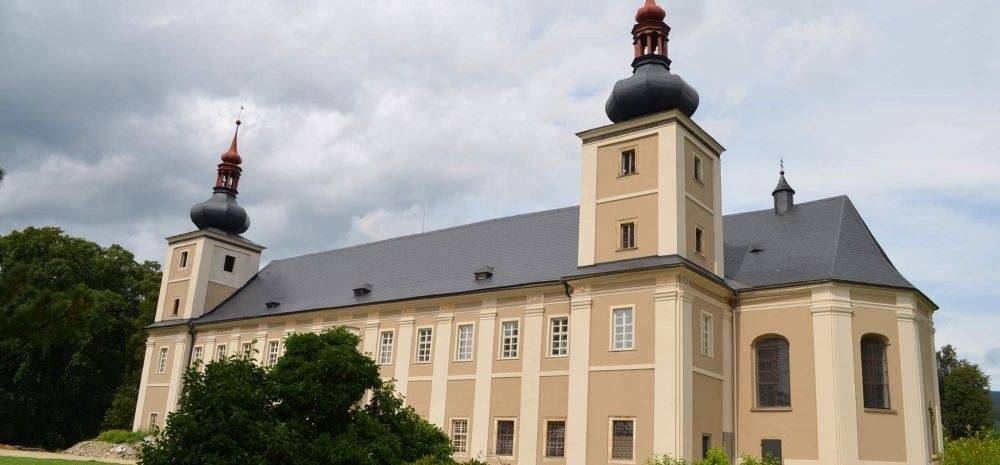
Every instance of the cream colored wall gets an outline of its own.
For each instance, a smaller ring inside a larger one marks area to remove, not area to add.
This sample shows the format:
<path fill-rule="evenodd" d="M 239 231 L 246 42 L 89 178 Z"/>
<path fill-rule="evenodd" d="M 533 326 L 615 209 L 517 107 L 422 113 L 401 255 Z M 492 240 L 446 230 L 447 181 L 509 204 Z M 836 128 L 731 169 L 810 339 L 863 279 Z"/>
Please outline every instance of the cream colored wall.
<path fill-rule="evenodd" d="M 646 369 L 611 371 L 591 371 L 590 376 L 590 395 L 588 407 L 588 440 L 587 451 L 588 463 L 606 463 L 610 461 L 609 446 L 609 422 L 612 417 L 635 418 L 635 463 L 641 463 L 647 458 L 653 455 L 653 401 L 654 395 L 653 372 L 651 368 Z"/>
<path fill-rule="evenodd" d="M 703 434 L 710 434 L 712 447 L 723 447 L 723 380 L 701 373 L 696 373 L 693 378 L 693 438 L 694 442 L 693 449 L 694 457 L 698 458 L 703 457 L 701 438 Z"/>
<path fill-rule="evenodd" d="M 613 261 L 648 256 L 657 255 L 658 246 L 657 221 L 658 223 L 657 197 L 654 193 L 640 196 L 605 202 L 597 205 L 596 210 L 597 223 L 595 257 L 598 262 Z M 635 222 L 635 240 L 636 248 L 620 250 L 620 226 L 621 222 Z"/>
<path fill-rule="evenodd" d="M 545 458 L 545 428 L 547 420 L 554 420 L 565 421 L 567 417 L 568 393 L 568 376 L 545 376 L 540 379 L 539 396 L 543 401 L 539 403 L 539 426 L 537 438 L 538 447 L 536 461 L 538 463 L 565 463 L 565 458 Z"/>
<path fill-rule="evenodd" d="M 205 308 L 211 309 L 221 303 L 234 293 L 238 289 L 236 288 L 214 282 L 209 281 L 207 285 L 205 301 Z"/>
<path fill-rule="evenodd" d="M 714 215 L 689 198 L 685 200 L 686 204 L 686 242 L 687 258 L 697 264 L 708 270 L 712 271 L 716 258 L 714 235 L 716 230 L 714 222 Z M 703 231 L 704 237 L 704 252 L 700 254 L 696 252 L 696 227 L 700 227 Z"/>
<path fill-rule="evenodd" d="M 699 298 L 694 299 L 692 325 L 692 338 L 693 366 L 697 369 L 704 370 L 721 376 L 723 372 L 723 361 L 726 356 L 723 350 L 723 311 L 719 304 L 711 302 L 704 298 Z M 711 314 L 714 328 L 712 356 L 706 356 L 701 354 L 702 340 L 702 313 Z"/>
<path fill-rule="evenodd" d="M 171 281 L 190 277 L 197 250 L 196 244 L 190 244 L 183 246 L 179 246 L 170 250 L 172 266 L 167 271 L 168 276 Z M 183 268 L 179 267 L 181 255 L 184 251 L 188 252 L 187 266 Z"/>
<path fill-rule="evenodd" d="M 598 295 L 594 297 L 591 316 L 590 349 L 590 366 L 610 366 L 648 364 L 653 362 L 654 341 L 653 334 L 653 308 L 652 291 L 635 291 L 618 294 Z M 612 308 L 634 307 L 635 330 L 633 350 L 611 350 L 611 328 Z"/>
<path fill-rule="evenodd" d="M 851 295 L 853 302 L 854 315 L 852 323 L 853 330 L 856 389 L 859 445 L 859 456 L 860 460 L 885 461 L 902 461 L 906 459 L 904 425 L 901 402 L 902 396 L 901 372 L 899 352 L 899 344 L 895 309 L 887 301 L 894 303 L 895 297 L 891 292 L 883 295 L 854 291 Z M 862 366 L 860 344 L 862 336 L 876 335 L 884 338 L 887 342 L 887 361 L 890 390 L 890 410 L 886 411 L 864 409 L 863 399 Z"/>
<path fill-rule="evenodd" d="M 190 279 L 182 278 L 181 280 L 171 282 L 167 284 L 165 292 L 162 292 L 164 301 L 161 320 L 181 319 L 185 318 L 185 309 L 188 308 L 188 294 L 190 286 Z M 178 314 L 176 315 L 172 314 L 173 303 L 175 299 L 179 299 Z"/>
<path fill-rule="evenodd" d="M 687 193 L 695 198 L 699 202 L 712 208 L 715 206 L 715 171 L 714 166 L 718 161 L 717 157 L 709 154 L 705 151 L 700 149 L 691 139 L 685 139 L 685 176 L 686 180 L 685 184 Z M 700 181 L 695 178 L 695 157 L 699 157 L 702 161 L 703 178 Z"/>
<path fill-rule="evenodd" d="M 430 380 L 422 380 L 420 381 L 410 381 L 406 396 L 406 404 L 414 408 L 418 414 L 425 418 L 429 417 L 430 413 L 430 406 L 431 388 L 432 384 Z"/>
<path fill-rule="evenodd" d="M 597 152 L 597 195 L 598 199 L 634 194 L 640 192 L 656 189 L 657 185 L 658 157 L 657 134 L 653 134 L 598 147 Z M 636 156 L 636 174 L 624 176 L 620 175 L 621 153 L 630 149 L 635 150 Z"/>

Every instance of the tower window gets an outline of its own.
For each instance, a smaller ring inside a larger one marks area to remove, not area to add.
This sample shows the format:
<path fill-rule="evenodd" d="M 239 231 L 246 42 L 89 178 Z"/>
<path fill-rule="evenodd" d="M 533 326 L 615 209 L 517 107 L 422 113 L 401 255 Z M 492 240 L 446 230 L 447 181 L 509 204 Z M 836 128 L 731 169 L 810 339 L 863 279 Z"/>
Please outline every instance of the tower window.
<path fill-rule="evenodd" d="M 188 251 L 182 251 L 180 255 L 179 264 L 179 269 L 183 269 L 187 267 L 188 255 Z"/>
<path fill-rule="evenodd" d="M 632 221 L 628 222 L 620 223 L 620 250 L 627 250 L 636 248 L 635 222 Z"/>
<path fill-rule="evenodd" d="M 159 356 L 157 366 L 156 373 L 161 374 L 165 372 L 166 370 L 168 354 L 168 347 L 162 347 L 159 352 Z"/>
<path fill-rule="evenodd" d="M 236 258 L 234 256 L 226 255 L 224 261 L 223 270 L 227 272 L 233 272 L 235 266 L 235 262 Z"/>
<path fill-rule="evenodd" d="M 621 154 L 620 175 L 623 176 L 636 174 L 636 154 L 634 149 L 624 150 Z"/>
<path fill-rule="evenodd" d="M 703 182 L 704 180 L 703 162 L 701 158 L 696 155 L 693 160 L 694 160 L 693 164 L 694 172 L 694 178 L 696 181 Z"/>
<path fill-rule="evenodd" d="M 701 330 L 701 355 L 708 357 L 714 357 L 714 319 L 711 314 L 703 312 L 701 315 L 702 319 Z"/>
<path fill-rule="evenodd" d="M 178 315 L 179 311 L 180 300 L 179 298 L 175 298 L 174 300 L 173 298 L 172 309 L 172 315 L 174 316 Z"/>
<path fill-rule="evenodd" d="M 711 435 L 707 434 L 702 434 L 702 457 L 703 459 L 708 457 L 708 453 L 711 448 Z"/>
<path fill-rule="evenodd" d="M 702 228 L 696 226 L 695 231 L 695 252 L 700 255 L 704 255 L 705 250 L 704 243 L 704 232 Z"/>

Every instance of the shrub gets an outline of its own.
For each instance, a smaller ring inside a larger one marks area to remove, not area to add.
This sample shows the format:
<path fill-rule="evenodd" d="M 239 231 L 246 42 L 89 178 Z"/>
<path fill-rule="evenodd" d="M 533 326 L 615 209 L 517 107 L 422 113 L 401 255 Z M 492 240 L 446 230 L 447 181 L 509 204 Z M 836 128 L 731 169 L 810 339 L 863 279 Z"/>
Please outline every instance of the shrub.
<path fill-rule="evenodd" d="M 774 458 L 769 456 L 763 458 L 759 458 L 747 455 L 741 457 L 739 464 L 742 465 L 779 465 L 782 463 Z"/>
<path fill-rule="evenodd" d="M 995 431 L 982 431 L 960 439 L 949 441 L 946 445 L 940 461 L 941 465 L 1000 465 L 1000 434 Z"/>
<path fill-rule="evenodd" d="M 696 462 L 696 465 L 731 465 L 724 450 L 718 447 L 714 447 L 709 449 L 705 459 Z"/>
<path fill-rule="evenodd" d="M 147 431 L 134 431 L 116 429 L 102 432 L 96 439 L 98 441 L 116 444 L 128 444 L 139 443 L 146 437 L 154 433 Z"/>
<path fill-rule="evenodd" d="M 652 457 L 648 459 L 643 463 L 646 465 L 688 465 L 687 461 L 683 459 L 674 457 L 668 454 L 664 455 L 657 455 Z"/>

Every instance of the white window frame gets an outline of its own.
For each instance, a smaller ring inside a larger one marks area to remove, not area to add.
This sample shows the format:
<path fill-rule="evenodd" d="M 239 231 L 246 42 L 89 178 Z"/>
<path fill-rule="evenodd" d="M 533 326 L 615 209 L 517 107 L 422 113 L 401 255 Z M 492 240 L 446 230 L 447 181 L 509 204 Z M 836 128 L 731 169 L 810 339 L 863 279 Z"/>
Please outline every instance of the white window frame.
<path fill-rule="evenodd" d="M 192 364 L 198 361 L 203 361 L 204 355 L 204 346 L 195 346 L 193 349 L 192 360 Z"/>
<path fill-rule="evenodd" d="M 254 348 L 255 345 L 255 341 L 245 342 L 241 343 L 240 350 L 240 357 L 251 357 L 251 352 Z"/>
<path fill-rule="evenodd" d="M 518 436 L 518 426 L 516 417 L 494 417 L 493 448 L 494 455 L 499 458 L 512 458 L 517 456 Z M 499 437 L 498 430 L 499 422 L 503 421 L 509 421 L 513 422 L 513 429 L 511 443 L 511 455 L 499 455 L 497 448 Z"/>
<path fill-rule="evenodd" d="M 619 169 L 618 176 L 621 177 L 638 174 L 637 164 L 637 156 L 638 152 L 637 146 L 626 147 L 619 150 Z M 626 171 L 625 156 L 630 151 L 632 152 L 631 171 Z"/>
<path fill-rule="evenodd" d="M 189 254 L 189 250 L 182 250 L 179 255 L 178 264 L 178 269 L 181 270 L 188 268 Z"/>
<path fill-rule="evenodd" d="M 700 318 L 699 322 L 700 326 L 700 352 L 703 357 L 715 358 L 714 352 L 715 340 L 715 331 L 714 316 L 712 313 L 702 310 L 700 313 Z M 707 322 L 710 327 L 708 331 L 706 331 L 706 316 L 708 320 Z"/>
<path fill-rule="evenodd" d="M 465 417 L 453 417 L 449 419 L 449 427 L 448 434 L 450 439 L 456 456 L 468 456 L 469 452 L 469 442 L 471 435 L 471 423 L 469 418 Z M 461 451 L 456 447 L 455 434 L 455 424 L 460 421 L 465 422 L 464 443 L 464 447 Z"/>
<path fill-rule="evenodd" d="M 632 351 L 637 350 L 636 317 L 636 308 L 633 303 L 628 305 L 617 305 L 610 307 L 609 316 L 609 351 L 615 352 Z M 631 313 L 631 345 L 627 347 L 616 347 L 616 340 L 615 313 L 619 310 L 629 310 Z"/>
<path fill-rule="evenodd" d="M 616 231 L 615 231 L 617 242 L 617 251 L 630 251 L 638 248 L 638 233 L 637 235 L 638 227 L 637 228 L 638 222 L 636 218 L 630 218 L 626 219 L 623 219 L 616 222 Z M 628 224 L 632 224 L 632 242 L 629 247 L 625 247 L 623 239 L 623 226 Z"/>
<path fill-rule="evenodd" d="M 546 356 L 550 358 L 564 358 L 569 356 L 570 332 L 569 314 L 558 314 L 549 316 L 547 325 L 548 327 L 548 347 L 546 351 Z M 565 354 L 559 354 L 553 353 L 555 338 L 553 323 L 556 319 L 566 319 L 565 346 Z"/>
<path fill-rule="evenodd" d="M 566 456 L 566 429 L 567 425 L 566 418 L 546 418 L 544 421 L 544 427 L 541 447 L 543 460 L 564 460 Z M 548 437 L 549 425 L 554 422 L 562 422 L 564 426 L 563 437 L 563 456 L 548 456 Z"/>
<path fill-rule="evenodd" d="M 395 329 L 381 329 L 378 334 L 378 365 L 385 366 L 392 365 L 394 357 L 395 345 Z M 386 346 L 384 336 L 387 333 L 392 335 L 388 345 L 388 351 L 386 354 Z"/>
<path fill-rule="evenodd" d="M 161 374 L 165 373 L 168 361 L 169 351 L 169 347 L 165 346 L 159 349 L 157 362 L 156 373 Z"/>
<path fill-rule="evenodd" d="M 213 359 L 215 361 L 220 361 L 228 356 L 228 344 L 222 343 L 224 344 L 217 344 L 215 347 L 215 353 Z"/>
<path fill-rule="evenodd" d="M 281 340 L 268 340 L 267 352 L 264 365 L 268 367 L 274 366 L 277 362 L 281 355 Z"/>
<path fill-rule="evenodd" d="M 416 327 L 416 340 L 414 346 L 414 363 L 419 364 L 428 364 L 432 362 L 433 358 L 433 349 L 434 335 L 433 326 Z M 421 332 L 426 331 L 429 333 L 429 338 L 426 342 L 421 340 Z M 421 350 L 423 349 L 422 344 L 426 344 L 426 359 L 422 359 L 421 354 Z"/>
<path fill-rule="evenodd" d="M 705 229 L 699 225 L 695 224 L 695 232 L 694 236 L 695 240 L 695 253 L 700 256 L 705 257 L 705 248 L 706 242 L 705 235 Z"/>
<path fill-rule="evenodd" d="M 500 319 L 499 332 L 500 334 L 498 348 L 498 360 L 515 360 L 519 358 L 520 354 L 521 330 L 520 319 L 517 318 Z M 513 350 L 513 355 L 506 354 L 505 346 L 505 325 L 509 323 L 515 323 L 517 333 L 515 337 L 516 339 Z"/>
<path fill-rule="evenodd" d="M 638 423 L 636 417 L 615 416 L 613 417 L 609 417 L 607 425 L 608 437 L 607 441 L 608 447 L 607 458 L 609 463 L 628 464 L 632 464 L 636 463 L 636 438 L 638 435 Z M 614 434 L 614 430 L 613 426 L 615 421 L 631 421 L 633 426 L 632 431 L 632 443 L 631 447 L 632 455 L 631 459 L 613 459 Z"/>
<path fill-rule="evenodd" d="M 475 345 L 476 327 L 474 322 L 463 322 L 456 324 L 456 337 L 454 355 L 454 361 L 459 362 L 465 362 L 474 361 L 476 349 Z M 461 349 L 461 329 L 466 326 L 471 327 L 472 331 L 469 340 L 469 354 L 468 358 L 462 358 Z"/>

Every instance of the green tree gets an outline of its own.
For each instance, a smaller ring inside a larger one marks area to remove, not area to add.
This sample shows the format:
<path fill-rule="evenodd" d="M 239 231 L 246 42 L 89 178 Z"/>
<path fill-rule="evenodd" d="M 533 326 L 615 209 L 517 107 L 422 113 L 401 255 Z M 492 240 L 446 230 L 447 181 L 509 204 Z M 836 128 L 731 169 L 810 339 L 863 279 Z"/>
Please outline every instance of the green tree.
<path fill-rule="evenodd" d="M 270 371 L 257 367 L 251 360 L 238 358 L 209 363 L 203 374 L 197 367 L 189 370 L 178 411 L 169 416 L 159 441 L 140 452 L 143 465 L 247 462 L 245 452 L 260 458 L 249 463 L 291 463 L 307 465 L 401 465 L 414 462 L 450 464 L 452 450 L 447 436 L 434 426 L 419 417 L 379 376 L 379 369 L 371 359 L 357 350 L 360 339 L 344 329 L 340 328 L 320 334 L 306 333 L 289 336 L 285 341 L 286 352 Z"/>
<path fill-rule="evenodd" d="M 118 388 L 126 378 L 124 367 L 130 367 L 132 354 L 126 351 L 137 327 L 143 325 L 140 308 L 148 295 L 144 293 L 144 282 L 160 280 L 156 263 L 137 264 L 131 253 L 117 245 L 106 248 L 85 240 L 69 237 L 56 228 L 28 228 L 0 237 L 0 419 L 0 442 L 53 448 L 66 446 L 83 438 L 95 436 Z"/>
<path fill-rule="evenodd" d="M 937 354 L 939 377 L 939 390 L 941 398 L 941 414 L 944 432 L 950 439 L 957 439 L 969 436 L 983 430 L 993 428 L 993 404 L 989 394 L 990 379 L 977 365 L 958 357 L 954 348 L 950 345 L 945 345 Z"/>

